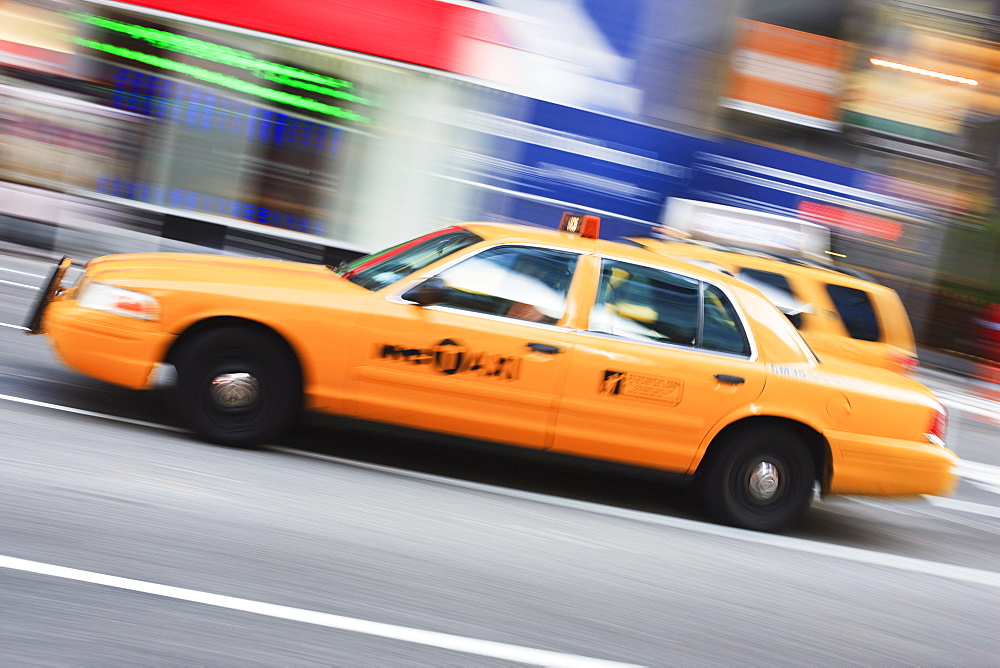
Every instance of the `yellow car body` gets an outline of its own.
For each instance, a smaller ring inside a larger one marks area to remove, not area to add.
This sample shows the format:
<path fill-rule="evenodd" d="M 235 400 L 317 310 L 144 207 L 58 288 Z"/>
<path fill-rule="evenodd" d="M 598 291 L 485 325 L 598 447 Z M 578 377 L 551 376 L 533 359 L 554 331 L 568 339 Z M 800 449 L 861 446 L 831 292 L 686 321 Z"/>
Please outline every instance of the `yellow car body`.
<path fill-rule="evenodd" d="M 793 319 L 802 336 L 817 353 L 906 373 L 917 367 L 918 357 L 912 328 L 904 306 L 897 293 L 891 288 L 836 269 L 778 259 L 749 252 L 669 239 L 639 238 L 632 240 L 658 254 L 716 266 L 734 275 L 751 281 L 762 276 L 782 277 L 781 297 L 793 299 L 801 309 Z M 842 291 L 838 301 L 833 298 L 836 290 Z"/>
<path fill-rule="evenodd" d="M 172 394 L 187 425 L 209 441 L 249 446 L 275 437 L 304 409 L 675 473 L 703 481 L 712 516 L 724 522 L 767 531 L 788 526 L 804 513 L 817 483 L 824 493 L 893 496 L 950 494 L 956 483 L 957 457 L 943 445 L 945 411 L 929 389 L 900 374 L 838 361 L 819 361 L 786 318 L 760 291 L 732 277 L 620 243 L 517 225 L 471 223 L 428 235 L 339 269 L 293 262 L 193 254 L 140 254 L 108 256 L 91 261 L 76 285 L 62 292 L 55 284 L 39 305 L 34 330 L 47 334 L 59 358 L 84 374 L 130 388 L 151 388 L 162 364 L 176 365 L 178 382 Z"/>

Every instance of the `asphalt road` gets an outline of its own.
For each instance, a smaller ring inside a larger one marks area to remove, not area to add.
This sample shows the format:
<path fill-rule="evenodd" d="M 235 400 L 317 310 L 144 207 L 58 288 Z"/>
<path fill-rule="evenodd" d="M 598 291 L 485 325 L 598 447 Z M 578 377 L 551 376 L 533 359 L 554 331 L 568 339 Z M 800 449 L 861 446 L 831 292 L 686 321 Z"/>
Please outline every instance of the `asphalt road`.
<path fill-rule="evenodd" d="M 208 445 L 173 427 L 157 394 L 123 390 L 76 374 L 56 363 L 46 341 L 18 330 L 47 265 L 31 259 L 0 256 L 0 665 L 569 665 L 995 665 L 1000 652 L 1000 408 L 966 380 L 928 371 L 924 378 L 951 408 L 949 443 L 964 460 L 964 479 L 954 498 L 895 501 L 868 499 L 818 500 L 802 526 L 785 535 L 760 534 L 711 525 L 688 489 L 667 487 L 658 479 L 562 465 L 548 458 L 313 416 L 274 447 L 247 452 Z"/>

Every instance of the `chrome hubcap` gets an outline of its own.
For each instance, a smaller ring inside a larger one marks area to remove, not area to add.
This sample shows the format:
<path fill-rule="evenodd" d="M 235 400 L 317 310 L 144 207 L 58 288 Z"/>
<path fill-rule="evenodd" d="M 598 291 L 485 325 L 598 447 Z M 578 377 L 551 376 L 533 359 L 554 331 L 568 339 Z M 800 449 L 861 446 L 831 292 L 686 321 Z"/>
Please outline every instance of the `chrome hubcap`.
<path fill-rule="evenodd" d="M 211 396 L 217 405 L 227 408 L 238 408 L 247 406 L 256 400 L 259 395 L 260 387 L 259 383 L 255 377 L 248 373 L 229 373 L 220 375 L 213 379 L 211 386 Z"/>
<path fill-rule="evenodd" d="M 758 463 L 751 469 L 749 477 L 749 492 L 753 499 L 759 501 L 768 501 L 773 498 L 777 491 L 779 486 L 779 473 L 777 468 L 771 463 L 762 461 Z"/>

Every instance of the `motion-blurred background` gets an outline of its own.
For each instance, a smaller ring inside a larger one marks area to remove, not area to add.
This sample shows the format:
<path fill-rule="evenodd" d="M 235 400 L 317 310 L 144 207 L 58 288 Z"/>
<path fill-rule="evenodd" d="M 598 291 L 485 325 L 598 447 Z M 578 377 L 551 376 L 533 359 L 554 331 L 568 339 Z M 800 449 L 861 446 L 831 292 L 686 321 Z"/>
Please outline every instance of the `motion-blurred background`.
<path fill-rule="evenodd" d="M 641 234 L 662 222 L 670 197 L 684 197 L 802 218 L 829 226 L 838 262 L 867 272 L 901 293 L 921 348 L 981 364 L 1000 361 L 1000 218 L 997 207 L 1000 136 L 1000 3 L 996 0 L 524 0 L 284 0 L 280 3 L 257 0 L 0 0 L 0 241 L 68 250 L 75 246 L 99 252 L 179 248 L 185 245 L 322 262 L 336 262 L 460 220 L 502 220 L 554 226 L 565 209 L 602 215 L 605 235 Z"/>

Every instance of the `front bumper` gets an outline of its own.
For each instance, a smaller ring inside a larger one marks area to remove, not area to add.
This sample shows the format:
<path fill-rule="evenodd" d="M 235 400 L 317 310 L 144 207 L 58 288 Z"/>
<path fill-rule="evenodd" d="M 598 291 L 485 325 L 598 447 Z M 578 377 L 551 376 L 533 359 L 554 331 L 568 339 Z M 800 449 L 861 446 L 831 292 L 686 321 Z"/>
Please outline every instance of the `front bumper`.
<path fill-rule="evenodd" d="M 175 335 L 159 330 L 159 322 L 144 322 L 113 314 L 81 308 L 71 299 L 56 299 L 49 304 L 42 316 L 42 330 L 48 335 L 57 354 L 64 363 L 82 373 L 107 382 L 135 389 L 148 389 L 155 380 L 151 376 L 156 364 L 162 360 Z"/>
<path fill-rule="evenodd" d="M 43 333 L 42 321 L 47 307 L 63 290 L 62 281 L 66 273 L 73 263 L 71 257 L 63 256 L 59 262 L 51 271 L 33 306 L 29 312 L 25 327 L 28 334 L 38 334 Z"/>
<path fill-rule="evenodd" d="M 828 432 L 827 437 L 831 445 L 833 473 L 828 492 L 832 494 L 883 496 L 951 495 L 961 478 L 958 473 L 959 459 L 952 451 L 934 444 L 846 433 Z"/>

